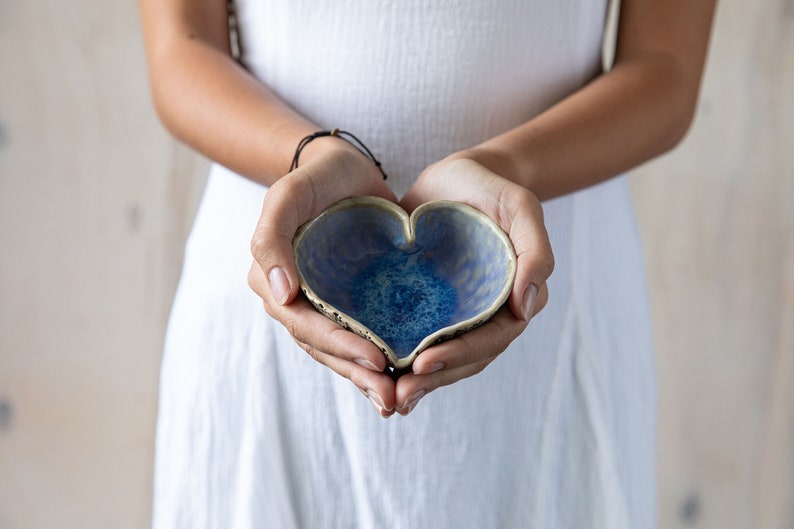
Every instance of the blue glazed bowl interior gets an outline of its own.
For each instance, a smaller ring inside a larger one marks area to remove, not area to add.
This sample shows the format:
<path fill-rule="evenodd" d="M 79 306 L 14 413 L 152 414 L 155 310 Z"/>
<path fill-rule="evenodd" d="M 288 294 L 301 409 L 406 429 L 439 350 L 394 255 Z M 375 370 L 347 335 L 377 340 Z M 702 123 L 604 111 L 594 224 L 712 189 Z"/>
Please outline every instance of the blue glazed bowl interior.
<path fill-rule="evenodd" d="M 411 219 L 397 206 L 384 200 L 371 199 L 350 199 L 327 211 L 303 228 L 295 242 L 295 255 L 301 279 L 319 309 L 339 321 L 346 314 L 374 333 L 374 341 L 382 340 L 398 362 L 412 356 L 427 338 L 449 327 L 490 316 L 504 301 L 512 285 L 515 258 L 506 236 L 483 214 L 467 206 L 445 202 L 429 203 L 417 209 Z"/>

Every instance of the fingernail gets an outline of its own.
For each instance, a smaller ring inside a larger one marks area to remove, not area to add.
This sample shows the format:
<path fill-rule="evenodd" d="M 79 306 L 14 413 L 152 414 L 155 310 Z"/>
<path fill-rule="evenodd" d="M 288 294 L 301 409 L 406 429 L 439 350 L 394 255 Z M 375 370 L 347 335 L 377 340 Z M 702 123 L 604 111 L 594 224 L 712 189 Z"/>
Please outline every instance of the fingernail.
<path fill-rule="evenodd" d="M 380 369 L 374 364 L 370 361 L 365 359 L 356 358 L 358 359 L 354 359 L 354 362 L 361 366 L 373 371 L 378 372 L 382 372 L 382 370 Z"/>
<path fill-rule="evenodd" d="M 409 415 L 413 410 L 415 406 L 411 406 L 406 409 L 402 409 L 398 410 L 398 413 L 402 416 L 404 417 Z"/>
<path fill-rule="evenodd" d="M 366 394 L 369 400 L 373 406 L 380 415 L 385 418 L 391 415 L 384 412 L 389 412 L 393 411 L 385 408 L 382 398 L 378 394 L 371 390 L 367 390 Z"/>
<path fill-rule="evenodd" d="M 422 375 L 431 374 L 439 371 L 445 368 L 445 364 L 440 362 L 436 362 L 428 365 L 423 368 L 422 370 L 421 366 L 419 371 L 414 370 L 414 374 L 418 374 Z"/>
<path fill-rule="evenodd" d="M 397 409 L 398 413 L 405 414 L 409 413 L 411 409 L 413 409 L 422 397 L 425 396 L 426 392 L 425 390 L 419 390 L 405 399 L 404 405 Z"/>
<path fill-rule="evenodd" d="M 271 292 L 273 297 L 279 305 L 284 305 L 290 293 L 290 283 L 283 269 L 277 266 L 271 269 L 268 274 L 268 279 Z"/>
<path fill-rule="evenodd" d="M 538 291 L 538 287 L 533 283 L 526 288 L 524 293 L 522 303 L 524 319 L 525 321 L 529 322 L 533 315 L 535 303 L 537 297 Z"/>

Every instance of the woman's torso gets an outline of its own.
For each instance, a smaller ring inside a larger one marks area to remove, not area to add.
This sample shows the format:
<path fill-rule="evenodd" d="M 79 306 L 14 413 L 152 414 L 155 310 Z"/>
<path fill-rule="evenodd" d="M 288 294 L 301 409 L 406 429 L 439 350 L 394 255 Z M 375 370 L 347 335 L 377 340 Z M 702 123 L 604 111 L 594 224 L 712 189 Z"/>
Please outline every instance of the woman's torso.
<path fill-rule="evenodd" d="M 162 373 L 154 525 L 195 527 L 199 518 L 212 527 L 573 527 L 650 527 L 653 523 L 653 377 L 639 249 L 626 185 L 622 179 L 543 204 L 557 265 L 550 282 L 550 303 L 519 339 L 481 374 L 429 394 L 408 418 L 380 419 L 351 384 L 310 359 L 265 312 L 244 281 L 251 260 L 248 243 L 267 189 L 215 166 L 186 251 L 185 267 L 170 322 Z M 283 99 L 322 128 L 339 127 L 356 133 L 381 159 L 399 196 L 427 164 L 525 122 L 599 74 L 606 0 L 388 1 L 236 0 L 245 66 Z"/>
<path fill-rule="evenodd" d="M 250 71 L 302 114 L 324 128 L 337 127 L 354 132 L 381 158 L 399 195 L 424 167 L 455 151 L 469 147 L 524 122 L 586 83 L 601 71 L 601 46 L 607 1 L 529 1 L 525 0 L 453 1 L 328 0 L 315 2 L 237 0 L 243 62 Z"/>

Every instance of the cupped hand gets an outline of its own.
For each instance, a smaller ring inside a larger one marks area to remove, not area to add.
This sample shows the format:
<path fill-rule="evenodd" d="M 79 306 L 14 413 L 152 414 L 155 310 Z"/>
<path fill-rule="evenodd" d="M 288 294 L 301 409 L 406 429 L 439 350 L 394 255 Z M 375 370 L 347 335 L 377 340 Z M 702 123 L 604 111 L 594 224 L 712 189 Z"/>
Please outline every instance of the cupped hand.
<path fill-rule="evenodd" d="M 299 282 L 293 256 L 292 241 L 299 227 L 339 200 L 353 196 L 379 196 L 396 202 L 396 198 L 372 162 L 357 152 L 343 146 L 326 149 L 308 159 L 298 168 L 277 181 L 266 194 L 261 215 L 252 238 L 252 251 L 254 258 L 248 277 L 249 285 L 263 300 L 266 311 L 286 328 L 298 344 L 316 360 L 352 382 L 372 403 L 383 417 L 391 415 L 395 406 L 395 383 L 389 375 L 384 373 L 386 362 L 383 353 L 370 342 L 345 329 L 318 313 L 304 297 L 299 295 Z M 338 138 L 318 141 L 339 142 Z"/>
<path fill-rule="evenodd" d="M 422 397 L 433 390 L 479 373 L 502 352 L 523 332 L 532 317 L 544 307 L 548 299 L 546 282 L 554 267 L 554 259 L 545 226 L 541 204 L 529 190 L 498 175 L 476 161 L 463 157 L 450 157 L 427 168 L 406 194 L 401 202 L 402 207 L 410 212 L 423 203 L 433 200 L 452 200 L 469 204 L 491 217 L 509 235 L 517 255 L 517 271 L 514 285 L 507 302 L 485 325 L 458 337 L 427 349 L 417 356 L 411 372 L 399 378 L 396 387 L 396 411 L 404 416 L 411 412 Z"/>

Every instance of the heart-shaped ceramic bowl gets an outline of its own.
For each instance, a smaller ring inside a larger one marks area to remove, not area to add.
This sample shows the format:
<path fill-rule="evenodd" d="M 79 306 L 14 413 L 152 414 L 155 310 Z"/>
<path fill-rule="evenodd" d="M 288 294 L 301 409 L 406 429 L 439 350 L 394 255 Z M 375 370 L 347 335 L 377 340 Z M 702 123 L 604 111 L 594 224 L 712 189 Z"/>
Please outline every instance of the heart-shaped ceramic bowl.
<path fill-rule="evenodd" d="M 409 366 L 420 352 L 429 346 L 477 327 L 489 319 L 503 304 L 511 292 L 516 270 L 516 256 L 509 238 L 493 220 L 473 207 L 457 202 L 439 201 L 423 204 L 409 216 L 401 207 L 387 200 L 373 197 L 343 199 L 300 228 L 293 242 L 296 263 L 303 293 L 318 310 L 344 327 L 372 341 L 382 350 L 391 366 L 398 369 Z"/>

